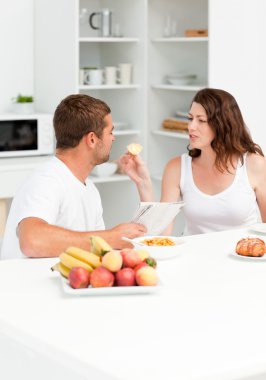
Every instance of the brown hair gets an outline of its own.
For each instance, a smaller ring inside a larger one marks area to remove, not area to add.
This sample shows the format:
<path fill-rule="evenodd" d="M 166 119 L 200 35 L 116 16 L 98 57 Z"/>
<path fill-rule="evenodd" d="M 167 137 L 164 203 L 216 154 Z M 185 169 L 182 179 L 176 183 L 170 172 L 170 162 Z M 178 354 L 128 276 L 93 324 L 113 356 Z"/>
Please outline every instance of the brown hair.
<path fill-rule="evenodd" d="M 242 165 L 243 163 L 243 157 L 246 152 L 255 153 L 264 156 L 260 146 L 254 143 L 245 124 L 239 107 L 234 97 L 229 93 L 223 90 L 210 88 L 206 88 L 197 92 L 192 101 L 200 104 L 206 111 L 208 123 L 215 135 L 211 145 L 216 154 L 215 164 L 218 170 L 222 172 L 225 171 L 229 172 L 228 167 L 228 162 L 234 167 L 233 160 L 234 157 L 241 160 Z M 198 157 L 201 153 L 201 149 L 188 149 L 190 157 Z"/>
<path fill-rule="evenodd" d="M 54 114 L 53 123 L 57 142 L 55 147 L 63 149 L 73 148 L 77 146 L 82 138 L 90 132 L 94 132 L 100 139 L 105 128 L 104 117 L 111 112 L 111 111 L 108 105 L 102 101 L 84 94 L 74 94 L 76 95 L 71 95 L 63 99 L 57 107 Z"/>

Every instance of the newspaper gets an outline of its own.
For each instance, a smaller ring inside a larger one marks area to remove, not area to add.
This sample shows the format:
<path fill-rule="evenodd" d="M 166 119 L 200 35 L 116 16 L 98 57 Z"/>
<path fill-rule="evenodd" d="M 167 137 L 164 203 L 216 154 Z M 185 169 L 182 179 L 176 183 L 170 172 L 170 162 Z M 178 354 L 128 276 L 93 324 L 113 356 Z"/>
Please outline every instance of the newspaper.
<path fill-rule="evenodd" d="M 147 229 L 147 234 L 152 235 L 157 235 L 161 234 L 168 225 L 172 222 L 183 206 L 185 202 L 141 202 L 138 208 L 133 217 L 132 222 L 135 223 L 139 223 L 145 225 Z"/>

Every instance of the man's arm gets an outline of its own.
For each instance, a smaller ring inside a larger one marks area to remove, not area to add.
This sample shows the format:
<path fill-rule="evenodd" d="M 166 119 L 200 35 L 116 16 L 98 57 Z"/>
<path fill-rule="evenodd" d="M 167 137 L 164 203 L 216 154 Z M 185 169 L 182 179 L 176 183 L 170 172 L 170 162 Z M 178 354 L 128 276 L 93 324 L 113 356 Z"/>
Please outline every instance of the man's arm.
<path fill-rule="evenodd" d="M 120 237 L 125 236 L 131 238 L 145 235 L 146 229 L 143 225 L 131 223 L 124 223 L 116 226 L 109 230 L 82 232 L 72 231 L 67 229 L 48 224 L 48 223 L 41 219 L 33 217 L 28 217 L 21 221 L 18 226 L 18 236 L 21 250 L 27 257 L 56 257 L 67 248 L 70 246 L 76 246 L 86 250 L 90 250 L 90 236 L 95 235 L 100 236 L 104 239 L 114 248 L 122 248 L 129 247 L 128 243 L 124 242 Z"/>

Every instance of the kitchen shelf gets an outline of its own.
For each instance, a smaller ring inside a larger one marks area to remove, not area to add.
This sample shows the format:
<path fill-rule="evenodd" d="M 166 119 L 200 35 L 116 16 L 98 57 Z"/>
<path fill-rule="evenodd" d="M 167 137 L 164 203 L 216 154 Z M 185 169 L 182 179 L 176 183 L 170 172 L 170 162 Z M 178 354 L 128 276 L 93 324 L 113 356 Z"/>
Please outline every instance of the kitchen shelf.
<path fill-rule="evenodd" d="M 152 88 L 157 89 L 166 90 L 183 91 L 198 91 L 203 88 L 207 87 L 207 85 L 184 85 L 180 86 L 164 84 L 159 84 L 161 85 L 152 85 Z"/>
<path fill-rule="evenodd" d="M 160 38 L 156 38 L 152 39 L 152 42 L 208 42 L 209 40 L 209 38 L 207 37 L 170 37 L 166 38 L 162 37 Z"/>
<path fill-rule="evenodd" d="M 168 137 L 181 139 L 188 140 L 189 138 L 188 134 L 179 132 L 175 132 L 160 130 L 156 130 L 151 132 L 156 135 Z"/>
<path fill-rule="evenodd" d="M 139 135 L 140 133 L 140 131 L 138 130 L 114 130 L 113 134 L 115 135 L 113 136 L 120 136 L 135 135 Z"/>
<path fill-rule="evenodd" d="M 137 38 L 119 37 L 105 37 L 107 38 L 99 37 L 80 37 L 79 40 L 79 42 L 90 43 L 118 43 L 128 43 L 130 42 L 135 43 L 139 42 L 139 39 Z"/>
<path fill-rule="evenodd" d="M 140 87 L 140 85 L 138 84 L 131 84 L 129 85 L 97 85 L 93 86 L 87 85 L 83 85 L 79 86 L 79 90 L 117 90 L 132 89 L 136 89 Z"/>
<path fill-rule="evenodd" d="M 95 183 L 104 183 L 111 182 L 130 181 L 130 178 L 126 175 L 119 174 L 115 174 L 111 176 L 101 177 L 99 177 L 91 175 L 89 178 Z"/>

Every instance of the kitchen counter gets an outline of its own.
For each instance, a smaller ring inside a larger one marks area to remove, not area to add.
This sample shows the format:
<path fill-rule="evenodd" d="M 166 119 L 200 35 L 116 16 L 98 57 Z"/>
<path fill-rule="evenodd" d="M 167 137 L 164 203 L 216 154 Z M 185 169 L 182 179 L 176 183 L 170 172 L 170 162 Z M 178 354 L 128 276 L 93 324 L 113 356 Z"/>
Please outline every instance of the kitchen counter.
<path fill-rule="evenodd" d="M 238 240 L 251 234 L 247 229 L 187 237 L 179 256 L 174 259 L 158 262 L 158 271 L 163 285 L 159 293 L 147 295 L 76 297 L 63 293 L 59 275 L 50 271 L 50 267 L 58 259 L 29 259 L 0 261 L 0 350 L 1 372 L 5 380 L 26 379 L 50 379 L 131 380 L 262 380 L 266 378 L 266 330 L 265 326 L 266 312 L 266 261 L 247 260 L 231 255 Z"/>
<path fill-rule="evenodd" d="M 51 155 L 45 156 L 19 157 L 15 158 L 0 158 L 0 184 L 1 182 L 0 191 L 0 239 L 3 235 L 6 221 L 9 209 L 9 199 L 13 198 L 17 190 L 21 184 L 30 173 L 34 169 L 41 164 L 45 162 L 51 158 Z"/>

